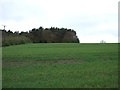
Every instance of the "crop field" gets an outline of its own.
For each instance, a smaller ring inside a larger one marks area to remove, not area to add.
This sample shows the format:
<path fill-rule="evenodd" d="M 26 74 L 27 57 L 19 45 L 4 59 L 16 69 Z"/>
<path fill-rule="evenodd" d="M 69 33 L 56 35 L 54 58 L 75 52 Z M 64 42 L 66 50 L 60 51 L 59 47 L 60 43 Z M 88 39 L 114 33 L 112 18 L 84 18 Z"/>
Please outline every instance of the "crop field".
<path fill-rule="evenodd" d="M 85 43 L 87 44 L 77 43 L 37 43 L 35 44 L 27 44 L 17 45 L 5 47 L 2 48 L 3 53 L 2 62 L 3 65 L 2 70 L 2 87 L 5 88 L 118 88 L 118 44 L 112 43 L 98 43 L 92 44 Z"/>

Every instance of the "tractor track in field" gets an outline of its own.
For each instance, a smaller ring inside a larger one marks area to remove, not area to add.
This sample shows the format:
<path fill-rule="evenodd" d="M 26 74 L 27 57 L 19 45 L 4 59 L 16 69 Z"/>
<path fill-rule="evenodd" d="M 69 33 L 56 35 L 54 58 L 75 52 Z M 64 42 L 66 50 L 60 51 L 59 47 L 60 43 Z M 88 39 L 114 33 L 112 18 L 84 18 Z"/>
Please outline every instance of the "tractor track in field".
<path fill-rule="evenodd" d="M 18 62 L 14 61 L 8 62 L 2 62 L 2 66 L 4 67 L 9 66 L 21 66 L 34 65 L 48 65 L 61 64 L 72 64 L 86 62 L 83 60 L 75 59 L 77 60 L 73 59 L 69 59 L 71 60 L 43 60 L 45 61 L 41 60 L 36 60 L 24 61 Z"/>

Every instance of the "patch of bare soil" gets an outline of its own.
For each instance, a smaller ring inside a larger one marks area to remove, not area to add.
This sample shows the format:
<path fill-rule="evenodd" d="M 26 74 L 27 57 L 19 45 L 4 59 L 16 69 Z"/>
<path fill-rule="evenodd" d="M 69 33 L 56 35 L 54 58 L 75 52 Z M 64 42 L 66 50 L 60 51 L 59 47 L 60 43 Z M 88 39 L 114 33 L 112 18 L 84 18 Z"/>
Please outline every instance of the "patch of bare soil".
<path fill-rule="evenodd" d="M 83 60 L 76 60 L 72 59 L 74 60 L 50 60 L 52 61 L 48 60 L 43 60 L 45 61 L 41 60 L 35 60 L 27 61 L 15 62 L 11 61 L 13 62 L 2 62 L 2 66 L 4 67 L 5 66 L 20 66 L 33 65 L 46 65 L 59 64 L 74 64 L 79 62 L 80 63 L 85 61 Z"/>

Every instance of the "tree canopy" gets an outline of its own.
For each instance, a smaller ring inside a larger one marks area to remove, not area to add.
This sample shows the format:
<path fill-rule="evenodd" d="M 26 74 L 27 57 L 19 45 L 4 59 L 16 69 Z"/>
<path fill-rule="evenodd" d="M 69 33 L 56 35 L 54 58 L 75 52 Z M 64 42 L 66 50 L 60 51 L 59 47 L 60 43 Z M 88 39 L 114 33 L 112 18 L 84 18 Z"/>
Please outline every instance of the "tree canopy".
<path fill-rule="evenodd" d="M 6 38 L 18 38 L 18 42 L 21 36 L 22 38 L 27 40 L 26 44 L 27 43 L 29 42 L 36 43 L 79 43 L 79 40 L 77 36 L 76 37 L 76 33 L 73 29 L 61 28 L 56 27 L 44 28 L 40 26 L 39 28 L 32 28 L 34 29 L 27 31 L 29 32 L 23 32 L 23 31 L 21 32 L 17 31 L 13 32 L 9 30 L 8 31 L 4 30 L 2 30 L 3 42 L 3 46 L 7 45 L 4 43 L 8 41 L 5 40 L 10 40 Z"/>

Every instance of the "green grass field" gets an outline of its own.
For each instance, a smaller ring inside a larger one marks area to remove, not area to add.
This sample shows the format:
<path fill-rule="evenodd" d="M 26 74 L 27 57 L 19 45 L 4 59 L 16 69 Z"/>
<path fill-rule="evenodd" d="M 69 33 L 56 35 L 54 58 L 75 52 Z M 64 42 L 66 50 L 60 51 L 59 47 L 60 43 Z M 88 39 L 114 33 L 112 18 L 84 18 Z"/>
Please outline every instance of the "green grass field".
<path fill-rule="evenodd" d="M 118 88 L 118 44 L 111 44 L 105 43 L 97 44 L 99 43 L 94 44 L 90 44 L 70 43 L 42 43 L 38 44 L 27 44 L 12 46 L 7 47 L 3 47 L 3 69 L 2 67 L 3 73 L 2 72 L 3 81 L 3 88 Z"/>

